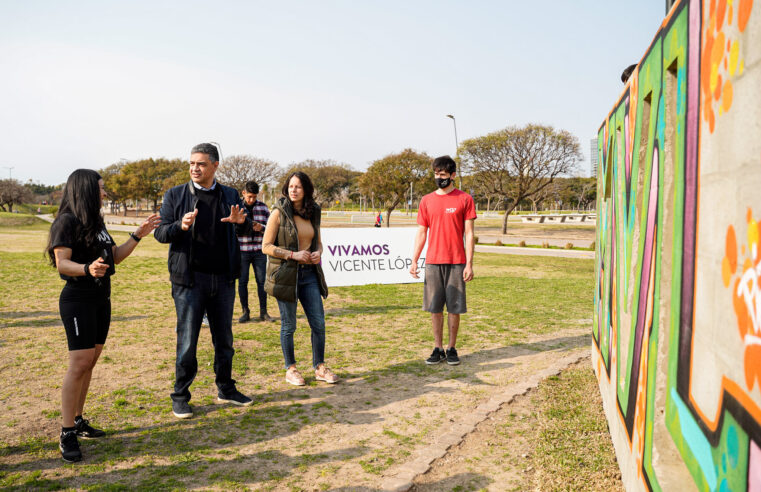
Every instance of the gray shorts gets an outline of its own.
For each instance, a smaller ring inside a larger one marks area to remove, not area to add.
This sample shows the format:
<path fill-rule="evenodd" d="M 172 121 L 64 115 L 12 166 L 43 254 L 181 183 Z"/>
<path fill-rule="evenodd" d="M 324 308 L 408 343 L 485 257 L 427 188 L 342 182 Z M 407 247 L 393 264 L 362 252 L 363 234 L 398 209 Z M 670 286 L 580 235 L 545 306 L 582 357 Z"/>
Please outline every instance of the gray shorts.
<path fill-rule="evenodd" d="M 432 264 L 426 263 L 425 270 L 423 304 L 423 310 L 433 313 L 442 313 L 445 304 L 449 314 L 462 314 L 467 312 L 466 303 L 465 283 L 463 279 L 464 264 Z"/>

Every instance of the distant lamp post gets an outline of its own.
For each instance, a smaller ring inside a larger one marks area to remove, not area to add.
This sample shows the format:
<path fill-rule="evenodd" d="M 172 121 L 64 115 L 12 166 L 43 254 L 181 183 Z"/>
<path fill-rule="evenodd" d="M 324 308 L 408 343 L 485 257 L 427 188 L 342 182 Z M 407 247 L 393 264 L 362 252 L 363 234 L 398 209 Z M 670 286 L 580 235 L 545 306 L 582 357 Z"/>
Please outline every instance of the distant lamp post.
<path fill-rule="evenodd" d="M 452 119 L 454 127 L 454 131 L 456 146 L 456 157 L 455 157 L 457 164 L 457 173 L 459 180 L 459 188 L 462 189 L 462 176 L 459 161 L 459 143 L 458 139 L 457 134 L 456 120 L 454 116 L 450 114 L 447 114 L 446 117 Z"/>
<path fill-rule="evenodd" d="M 16 167 L 14 166 L 2 166 L 6 169 L 8 169 L 9 173 L 9 179 L 12 179 L 12 170 Z"/>

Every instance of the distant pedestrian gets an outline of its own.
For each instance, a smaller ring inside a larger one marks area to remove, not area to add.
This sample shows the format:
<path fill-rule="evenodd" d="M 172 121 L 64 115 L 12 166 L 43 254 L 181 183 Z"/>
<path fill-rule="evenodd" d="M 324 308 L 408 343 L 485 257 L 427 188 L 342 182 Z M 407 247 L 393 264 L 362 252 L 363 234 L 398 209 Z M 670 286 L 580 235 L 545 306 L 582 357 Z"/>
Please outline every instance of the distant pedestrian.
<path fill-rule="evenodd" d="M 233 345 L 232 320 L 235 297 L 235 279 L 240 275 L 240 250 L 236 234 L 244 234 L 251 226 L 237 191 L 216 182 L 215 174 L 219 164 L 218 148 L 207 142 L 192 147 L 189 167 L 190 179 L 188 183 L 171 188 L 164 195 L 161 210 L 161 223 L 154 235 L 160 243 L 169 243 L 168 263 L 173 298 L 177 313 L 175 383 L 171 396 L 173 416 L 184 419 L 192 417 L 190 387 L 198 371 L 196 351 L 203 316 L 207 315 L 214 349 L 214 368 L 219 401 L 248 407 L 253 401 L 239 391 L 232 376 Z"/>
<path fill-rule="evenodd" d="M 375 221 L 375 227 L 382 227 L 382 225 L 383 221 L 381 212 L 380 211 L 376 214 Z"/>
<path fill-rule="evenodd" d="M 111 317 L 110 278 L 115 273 L 115 266 L 132 253 L 139 241 L 158 226 L 161 217 L 153 213 L 133 232 L 124 244 L 117 246 L 106 229 L 100 209 L 106 194 L 103 179 L 95 170 L 79 169 L 70 175 L 63 190 L 63 195 L 59 211 L 51 226 L 46 253 L 66 283 L 60 295 L 59 308 L 68 343 L 68 366 L 62 385 L 62 428 L 58 445 L 65 462 L 78 462 L 83 458 L 77 437 L 96 438 L 104 436 L 105 432 L 92 426 L 83 416 L 85 403 L 94 367 L 103 349 L 109 330 Z"/>
<path fill-rule="evenodd" d="M 466 312 L 466 302 L 465 283 L 473 279 L 474 223 L 476 216 L 474 201 L 470 195 L 455 188 L 456 162 L 448 156 L 441 156 L 432 161 L 437 190 L 424 196 L 420 202 L 417 220 L 419 226 L 416 236 L 410 273 L 416 279 L 419 275 L 418 261 L 427 238 L 428 246 L 425 262 L 425 280 L 423 298 L 423 309 L 431 313 L 431 318 L 435 347 L 430 357 L 426 360 L 426 364 L 436 364 L 444 360 L 451 365 L 458 365 L 460 361 L 455 347 L 461 314 Z M 449 336 L 446 351 L 443 346 L 443 306 L 447 308 Z"/>
<path fill-rule="evenodd" d="M 265 230 L 263 241 L 263 252 L 269 256 L 265 289 L 277 299 L 281 318 L 281 346 L 285 360 L 286 382 L 300 387 L 306 382 L 297 369 L 294 350 L 294 333 L 297 326 L 296 309 L 300 300 L 311 330 L 312 354 L 312 363 L 316 379 L 329 383 L 338 383 L 338 378 L 324 363 L 325 339 L 325 317 L 322 299 L 327 297 L 328 291 L 321 265 L 322 246 L 320 233 L 321 209 L 313 199 L 314 188 L 309 176 L 302 172 L 294 172 L 286 180 L 282 189 L 282 196 L 274 206 Z"/>
<path fill-rule="evenodd" d="M 243 312 L 238 322 L 243 323 L 251 319 L 248 300 L 248 283 L 250 270 L 253 265 L 259 304 L 259 315 L 257 319 L 261 321 L 274 321 L 267 312 L 267 295 L 264 289 L 267 257 L 262 251 L 262 240 L 266 224 L 270 214 L 268 207 L 262 202 L 257 200 L 260 185 L 253 181 L 248 181 L 242 191 L 244 210 L 251 221 L 251 229 L 248 233 L 238 236 L 241 254 L 241 269 L 238 287 L 239 298 Z"/>

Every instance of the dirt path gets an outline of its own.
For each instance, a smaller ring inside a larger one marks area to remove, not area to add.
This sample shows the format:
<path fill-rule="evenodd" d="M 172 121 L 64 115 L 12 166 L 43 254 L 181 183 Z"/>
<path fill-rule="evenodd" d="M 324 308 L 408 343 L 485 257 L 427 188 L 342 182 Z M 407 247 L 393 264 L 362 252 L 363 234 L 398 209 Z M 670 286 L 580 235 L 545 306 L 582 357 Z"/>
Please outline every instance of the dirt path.
<path fill-rule="evenodd" d="M 487 401 L 445 424 L 439 437 L 433 444 L 421 447 L 414 452 L 411 460 L 389 471 L 381 486 L 383 490 L 407 491 L 415 485 L 415 490 L 452 490 L 457 487 L 480 488 L 487 484 L 494 483 L 493 490 L 508 490 L 511 484 L 520 480 L 519 471 L 506 463 L 509 457 L 523 455 L 531 444 L 519 439 L 511 439 L 507 445 L 501 442 L 500 451 L 507 451 L 507 456 L 498 456 L 485 461 L 479 467 L 479 461 L 489 454 L 492 439 L 499 438 L 495 431 L 494 416 L 503 412 L 502 407 L 535 388 L 544 379 L 559 372 L 587 355 L 588 350 L 576 349 L 556 352 L 541 352 L 531 355 L 522 355 L 512 359 L 517 364 L 503 373 L 508 378 Z M 531 409 L 525 403 L 511 406 L 517 410 L 527 412 Z M 502 466 L 492 466 L 495 462 Z"/>

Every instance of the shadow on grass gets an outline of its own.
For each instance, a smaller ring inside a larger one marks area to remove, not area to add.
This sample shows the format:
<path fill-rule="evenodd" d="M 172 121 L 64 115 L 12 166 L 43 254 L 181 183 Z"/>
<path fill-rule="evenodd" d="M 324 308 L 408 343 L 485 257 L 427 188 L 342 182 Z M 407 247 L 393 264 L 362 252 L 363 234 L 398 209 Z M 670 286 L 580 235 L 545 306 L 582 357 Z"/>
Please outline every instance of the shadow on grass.
<path fill-rule="evenodd" d="M 61 320 L 57 311 L 24 311 L 20 312 L 4 312 L 1 314 L 0 327 L 4 328 L 27 327 L 45 327 L 61 325 Z M 36 318 L 44 318 L 42 319 L 34 319 Z"/>
<path fill-rule="evenodd" d="M 28 319 L 16 320 L 8 322 L 0 322 L 0 327 L 6 328 L 25 327 L 33 327 L 31 328 L 40 327 L 42 328 L 47 327 L 58 326 L 62 326 L 61 318 L 57 318 L 39 319 Z"/>
<path fill-rule="evenodd" d="M 58 311 L 11 311 L 9 312 L 4 312 L 0 313 L 4 318 L 9 319 L 18 318 L 16 319 L 32 318 L 46 316 L 59 316 Z"/>
<path fill-rule="evenodd" d="M 194 419 L 176 420 L 168 413 L 155 416 L 162 422 L 152 425 L 128 428 L 111 433 L 104 439 L 81 441 L 86 465 L 101 467 L 110 463 L 138 461 L 128 468 L 102 473 L 84 474 L 77 480 L 80 486 L 126 479 L 139 486 L 139 475 L 155 470 L 154 478 L 182 476 L 184 463 L 189 460 L 215 469 L 213 462 L 248 463 L 249 471 L 263 453 L 245 456 L 233 451 L 250 445 L 295 434 L 303 427 L 317 425 L 363 425 L 383 421 L 383 417 L 373 411 L 396 402 L 419 397 L 434 392 L 438 395 L 461 391 L 461 388 L 439 385 L 446 380 L 461 379 L 472 384 L 488 384 L 480 380 L 479 372 L 496 370 L 513 366 L 510 359 L 539 352 L 580 348 L 591 344 L 591 335 L 556 338 L 533 343 L 523 343 L 461 355 L 462 364 L 458 366 L 428 366 L 421 360 L 407 361 L 371 371 L 341 374 L 345 380 L 337 385 L 309 386 L 255 395 L 253 405 L 230 415 L 228 405 L 194 405 Z M 57 456 L 57 441 L 36 438 L 20 445 L 0 447 L 0 456 L 25 455 L 13 465 L 2 465 L 0 472 L 53 469 L 63 465 Z M 338 456 L 349 459 L 361 456 L 369 450 L 352 448 L 313 455 L 287 456 L 278 454 L 276 462 L 283 464 L 286 473 L 314 458 L 313 462 L 327 462 Z M 221 477 L 204 472 L 194 474 L 192 486 L 208 486 L 217 483 Z M 157 457 L 177 462 L 167 465 L 155 465 L 151 462 Z M 377 390 L 385 387 L 395 387 L 395 396 L 389 397 L 389 393 Z M 282 468 L 269 466 L 262 462 L 260 466 L 269 471 Z M 235 474 L 224 468 L 220 473 L 235 478 Z M 252 481 L 273 480 L 268 477 L 251 477 Z M 188 484 L 166 483 L 169 488 Z M 230 453 L 233 448 L 230 459 L 216 457 Z M 56 455 L 54 459 L 39 457 Z M 297 401 L 309 399 L 303 404 Z"/>
<path fill-rule="evenodd" d="M 112 319 L 112 322 L 116 321 L 117 322 L 132 321 L 149 318 L 149 316 L 147 315 L 132 315 L 130 316 L 112 316 L 111 321 Z"/>
<path fill-rule="evenodd" d="M 389 312 L 410 310 L 411 309 L 420 309 L 421 303 L 410 305 L 371 305 L 373 306 L 363 305 L 351 306 L 340 308 L 326 309 L 325 312 L 326 316 L 366 315 L 379 314 L 383 314 Z"/>

